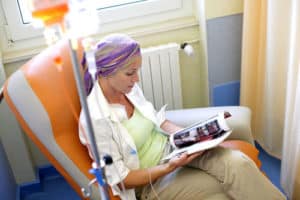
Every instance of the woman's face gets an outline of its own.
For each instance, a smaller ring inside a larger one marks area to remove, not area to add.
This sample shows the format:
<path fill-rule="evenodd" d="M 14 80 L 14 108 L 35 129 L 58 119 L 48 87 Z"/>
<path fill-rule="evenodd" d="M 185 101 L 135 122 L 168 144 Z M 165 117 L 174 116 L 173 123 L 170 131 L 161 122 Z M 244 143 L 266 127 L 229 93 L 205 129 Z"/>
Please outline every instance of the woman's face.
<path fill-rule="evenodd" d="M 140 69 L 141 65 L 141 56 L 135 56 L 128 65 L 128 66 L 122 68 L 118 70 L 112 75 L 108 77 L 108 80 L 110 85 L 115 91 L 120 92 L 124 94 L 129 93 L 133 87 L 135 83 L 139 81 L 138 70 Z"/>

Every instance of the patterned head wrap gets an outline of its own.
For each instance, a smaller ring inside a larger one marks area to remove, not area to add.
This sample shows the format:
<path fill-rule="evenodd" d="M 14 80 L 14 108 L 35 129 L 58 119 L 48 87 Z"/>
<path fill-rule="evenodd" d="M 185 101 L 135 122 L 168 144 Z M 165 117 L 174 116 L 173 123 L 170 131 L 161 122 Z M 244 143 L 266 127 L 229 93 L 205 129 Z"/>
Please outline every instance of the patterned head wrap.
<path fill-rule="evenodd" d="M 97 45 L 95 52 L 96 67 L 95 80 L 100 76 L 105 77 L 111 75 L 121 68 L 125 68 L 129 66 L 134 59 L 132 59 L 136 56 L 140 56 L 140 47 L 138 43 L 134 40 L 128 36 L 123 34 L 112 34 L 103 38 Z M 87 69 L 84 75 L 86 90 L 87 94 L 89 94 L 93 86 L 92 78 Z M 83 67 L 86 63 L 85 55 L 82 61 Z"/>

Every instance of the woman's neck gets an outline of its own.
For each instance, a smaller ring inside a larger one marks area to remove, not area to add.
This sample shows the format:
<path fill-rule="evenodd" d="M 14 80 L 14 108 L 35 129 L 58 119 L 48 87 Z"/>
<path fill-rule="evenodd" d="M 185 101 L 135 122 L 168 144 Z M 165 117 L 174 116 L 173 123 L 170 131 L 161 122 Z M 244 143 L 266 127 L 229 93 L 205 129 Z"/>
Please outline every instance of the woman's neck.
<path fill-rule="evenodd" d="M 98 81 L 98 83 L 100 86 L 102 90 L 104 95 L 109 103 L 117 103 L 121 104 L 124 99 L 125 98 L 126 98 L 124 94 L 118 91 L 117 91 L 113 88 L 111 86 L 106 79 L 101 79 L 101 77 Z"/>
<path fill-rule="evenodd" d="M 125 106 L 126 112 L 129 119 L 133 114 L 134 108 L 134 107 L 132 103 L 128 100 L 124 93 L 120 92 L 113 88 L 105 78 L 100 78 L 98 81 L 98 83 L 102 89 L 103 93 L 107 100 L 109 104 L 120 104 L 124 106 Z"/>

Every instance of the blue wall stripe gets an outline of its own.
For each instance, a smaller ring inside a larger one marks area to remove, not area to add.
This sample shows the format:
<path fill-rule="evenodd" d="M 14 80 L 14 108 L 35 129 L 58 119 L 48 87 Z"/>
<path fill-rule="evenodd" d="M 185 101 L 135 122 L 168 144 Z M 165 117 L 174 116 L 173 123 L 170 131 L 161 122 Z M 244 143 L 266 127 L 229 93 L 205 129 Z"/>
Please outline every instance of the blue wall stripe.
<path fill-rule="evenodd" d="M 231 106 L 240 104 L 239 100 L 240 96 L 240 81 L 232 81 L 234 82 L 230 82 L 222 84 L 216 85 L 213 89 L 213 106 L 224 106 L 231 105 Z"/>

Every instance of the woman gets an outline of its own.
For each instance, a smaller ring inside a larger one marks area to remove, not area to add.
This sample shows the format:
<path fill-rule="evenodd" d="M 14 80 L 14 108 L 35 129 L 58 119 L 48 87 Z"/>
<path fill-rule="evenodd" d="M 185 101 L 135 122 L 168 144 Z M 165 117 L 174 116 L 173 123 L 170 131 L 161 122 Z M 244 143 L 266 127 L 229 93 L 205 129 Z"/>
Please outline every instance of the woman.
<path fill-rule="evenodd" d="M 160 162 L 161 158 L 170 152 L 170 144 L 165 133 L 171 133 L 181 128 L 165 119 L 164 108 L 156 113 L 152 104 L 145 99 L 141 90 L 136 83 L 139 81 L 138 71 L 141 66 L 141 56 L 139 44 L 128 36 L 119 34 L 114 34 L 106 37 L 99 42 L 95 53 L 97 70 L 95 77 L 97 81 L 93 86 L 91 77 L 86 69 L 85 75 L 86 90 L 89 94 L 87 99 L 98 148 L 101 152 L 112 156 L 114 164 L 106 167 L 105 171 L 108 182 L 111 186 L 114 194 L 118 195 L 123 199 L 136 199 L 136 196 L 141 199 L 237 199 L 242 200 L 249 199 L 253 200 L 264 199 L 286 199 L 264 176 L 250 159 L 240 152 L 219 147 L 205 152 L 201 152 L 190 155 L 183 154 L 164 163 Z M 89 141 L 84 133 L 80 131 L 80 138 L 83 144 L 88 145 Z M 219 185 L 221 192 L 215 195 L 211 191 L 216 190 L 210 185 Z M 82 127 L 86 128 L 85 118 L 81 112 L 80 120 Z M 204 178 L 214 183 L 203 183 L 203 174 L 209 178 Z M 82 63 L 86 67 L 85 58 Z M 121 190 L 123 185 L 125 189 Z"/>

